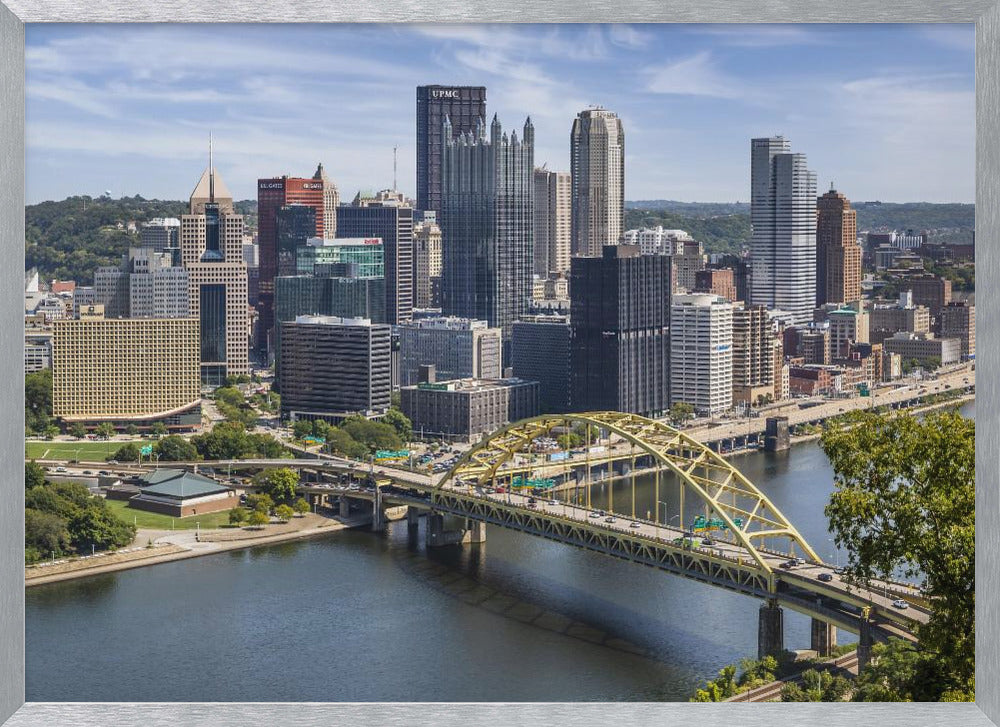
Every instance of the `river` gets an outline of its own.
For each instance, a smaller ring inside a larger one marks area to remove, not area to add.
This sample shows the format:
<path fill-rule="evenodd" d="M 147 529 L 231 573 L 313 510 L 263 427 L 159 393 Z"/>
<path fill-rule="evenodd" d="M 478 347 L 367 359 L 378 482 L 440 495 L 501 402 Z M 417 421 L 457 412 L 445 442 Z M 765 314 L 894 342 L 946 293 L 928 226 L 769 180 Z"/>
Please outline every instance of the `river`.
<path fill-rule="evenodd" d="M 490 526 L 486 544 L 425 551 L 422 538 L 411 544 L 404 522 L 392 523 L 385 534 L 344 530 L 323 538 L 249 549 L 32 588 L 26 591 L 27 701 L 479 701 L 685 700 L 723 665 L 757 655 L 757 600 L 542 539 Z M 790 452 L 741 454 L 732 461 L 767 494 L 824 558 L 835 558 L 822 510 L 832 489 L 832 470 L 815 442 L 796 445 Z M 785 638 L 787 648 L 809 648 L 809 619 L 786 609 Z M 636 488 L 652 503 L 648 481 Z M 961 409 L 974 418 L 974 402 Z"/>

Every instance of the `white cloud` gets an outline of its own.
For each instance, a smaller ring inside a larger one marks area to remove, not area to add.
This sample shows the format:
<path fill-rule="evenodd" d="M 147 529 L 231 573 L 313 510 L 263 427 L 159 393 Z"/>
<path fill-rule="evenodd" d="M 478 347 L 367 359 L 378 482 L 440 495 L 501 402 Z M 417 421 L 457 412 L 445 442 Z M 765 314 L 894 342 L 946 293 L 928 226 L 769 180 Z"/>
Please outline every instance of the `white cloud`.
<path fill-rule="evenodd" d="M 745 85 L 737 78 L 728 76 L 717 68 L 709 51 L 702 51 L 690 57 L 661 66 L 649 66 L 642 71 L 647 78 L 646 90 L 653 93 L 715 97 L 733 99 L 747 96 Z"/>
<path fill-rule="evenodd" d="M 815 45 L 829 42 L 821 32 L 794 25 L 771 25 L 741 24 L 739 25 L 697 25 L 690 28 L 691 33 L 710 37 L 717 43 L 735 47 L 754 48 L 764 48 L 793 45 Z"/>

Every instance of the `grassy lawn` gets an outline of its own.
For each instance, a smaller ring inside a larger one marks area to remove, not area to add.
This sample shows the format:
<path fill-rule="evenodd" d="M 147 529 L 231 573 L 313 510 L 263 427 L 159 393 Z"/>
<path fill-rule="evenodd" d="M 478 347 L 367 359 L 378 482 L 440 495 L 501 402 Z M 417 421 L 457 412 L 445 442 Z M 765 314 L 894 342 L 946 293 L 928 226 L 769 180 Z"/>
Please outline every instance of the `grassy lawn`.
<path fill-rule="evenodd" d="M 195 529 L 198 522 L 203 529 L 214 529 L 228 524 L 228 511 L 199 515 L 183 518 L 171 518 L 170 516 L 127 507 L 127 501 L 111 500 L 106 500 L 109 509 L 124 521 L 136 524 L 139 528 L 160 529 L 170 530 L 173 522 L 173 529 Z"/>
<path fill-rule="evenodd" d="M 104 461 L 109 455 L 113 455 L 125 442 L 83 440 L 70 442 L 46 441 L 33 441 L 25 443 L 25 459 L 96 460 Z M 144 440 L 140 443 L 137 439 L 136 443 L 140 445 L 154 442 L 156 440 Z"/>

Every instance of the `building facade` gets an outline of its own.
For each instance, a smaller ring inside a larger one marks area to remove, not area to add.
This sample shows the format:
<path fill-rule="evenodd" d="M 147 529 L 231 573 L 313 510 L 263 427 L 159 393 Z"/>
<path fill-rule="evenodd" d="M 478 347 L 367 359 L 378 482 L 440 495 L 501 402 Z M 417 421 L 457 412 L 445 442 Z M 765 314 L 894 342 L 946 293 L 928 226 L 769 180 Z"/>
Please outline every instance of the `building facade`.
<path fill-rule="evenodd" d="M 414 226 L 413 259 L 414 281 L 414 307 L 422 309 L 440 307 L 440 289 L 442 269 L 442 230 L 434 219 L 426 219 Z"/>
<path fill-rule="evenodd" d="M 53 386 L 53 415 L 66 423 L 81 422 L 88 424 L 107 422 L 123 427 L 131 424 L 146 426 L 161 420 L 171 427 L 186 428 L 200 425 L 200 411 L 199 322 L 197 318 L 151 319 L 110 319 L 94 317 L 56 321 L 53 325 L 52 352 Z"/>
<path fill-rule="evenodd" d="M 500 328 L 508 341 L 513 322 L 530 309 L 532 293 L 533 248 L 533 156 L 534 130 L 529 117 L 519 140 L 516 132 L 503 132 L 499 121 L 495 116 L 488 134 L 481 123 L 475 133 L 463 133 L 454 137 L 446 121 L 442 174 L 442 311 L 448 315 L 488 321 L 489 325 Z"/>
<path fill-rule="evenodd" d="M 733 305 L 723 298 L 706 294 L 676 295 L 671 306 L 670 329 L 670 388 L 671 404 L 682 402 L 692 405 L 697 413 L 712 416 L 727 411 L 732 407 L 733 393 Z"/>
<path fill-rule="evenodd" d="M 572 126 L 570 142 L 571 172 L 571 251 L 574 256 L 600 257 L 605 245 L 618 243 L 624 230 L 624 212 L 625 144 L 623 126 L 616 113 L 600 108 L 593 108 L 579 112 Z"/>
<path fill-rule="evenodd" d="M 323 204 L 323 238 L 330 239 L 335 238 L 337 211 L 341 201 L 338 187 L 329 177 L 322 163 L 319 163 L 312 180 L 322 182 Z"/>
<path fill-rule="evenodd" d="M 382 415 L 389 407 L 391 391 L 390 353 L 391 327 L 374 323 L 366 319 L 329 316 L 299 316 L 292 322 L 281 322 L 280 351 L 278 363 L 278 378 L 280 383 L 282 419 L 291 420 L 320 418 L 337 421 L 355 414 L 370 417 Z"/>
<path fill-rule="evenodd" d="M 442 210 L 442 180 L 441 159 L 446 140 L 442 135 L 443 125 L 446 119 L 450 122 L 451 134 L 473 133 L 480 122 L 486 118 L 486 88 L 482 86 L 450 86 L 428 85 L 416 87 L 416 172 L 417 208 L 422 211 L 434 211 L 440 214 Z"/>
<path fill-rule="evenodd" d="M 572 411 L 570 395 L 571 381 L 571 328 L 568 316 L 560 315 L 532 315 L 515 322 L 512 327 L 511 354 L 511 364 L 514 376 L 527 381 L 537 381 L 539 385 L 539 414 L 564 413 Z"/>
<path fill-rule="evenodd" d="M 571 397 L 573 408 L 579 411 L 612 410 L 651 416 L 662 416 L 669 409 L 670 335 L 670 315 L 672 279 L 671 257 L 666 255 L 641 255 L 637 247 L 629 245 L 609 245 L 604 248 L 602 258 L 574 257 L 571 264 L 571 302 L 572 350 Z"/>
<path fill-rule="evenodd" d="M 861 300 L 861 267 L 862 251 L 857 238 L 857 214 L 846 197 L 832 189 L 817 199 L 816 258 L 816 305 L 820 306 L 829 303 L 851 303 Z"/>
<path fill-rule="evenodd" d="M 732 310 L 732 377 L 733 403 L 757 405 L 769 399 L 775 400 L 776 364 L 780 365 L 780 358 L 775 356 L 775 348 L 782 348 L 775 334 L 775 326 L 765 306 L 743 305 Z"/>
<path fill-rule="evenodd" d="M 317 237 L 316 222 L 316 209 L 311 206 L 297 203 L 281 207 L 276 214 L 276 232 L 277 276 L 285 276 L 297 274 L 296 266 L 298 251 L 305 246 L 308 240 L 313 239 L 323 240 L 323 237 Z"/>
<path fill-rule="evenodd" d="M 400 388 L 402 412 L 411 420 L 415 435 L 423 439 L 429 437 L 460 441 L 473 441 L 510 423 L 538 414 L 538 383 L 515 379 L 493 380 L 461 379 L 439 383 L 429 382 Z"/>
<path fill-rule="evenodd" d="M 752 233 L 751 250 L 752 264 L 750 302 L 787 312 L 798 326 L 811 320 L 816 298 L 816 175 L 807 169 L 805 155 L 791 152 L 789 141 L 780 136 L 770 138 L 756 138 L 751 140 L 751 213 Z"/>
<path fill-rule="evenodd" d="M 564 274 L 569 273 L 571 244 L 571 202 L 572 190 L 571 175 L 566 172 L 551 171 L 545 168 L 535 168 L 534 176 L 534 274 L 545 278 L 552 274 Z"/>
<path fill-rule="evenodd" d="M 180 219 L 175 218 L 155 218 L 143 224 L 140 230 L 141 247 L 151 249 L 156 252 L 164 252 L 168 250 L 179 248 Z"/>
<path fill-rule="evenodd" d="M 930 366 L 933 362 L 940 366 L 949 365 L 960 361 L 962 353 L 962 341 L 958 338 L 938 338 L 931 334 L 898 333 L 883 342 L 884 350 L 890 353 L 899 354 L 903 361 L 918 360 L 923 366 Z"/>
<path fill-rule="evenodd" d="M 962 360 L 975 359 L 976 347 L 975 335 L 976 315 L 976 307 L 965 302 L 952 301 L 942 308 L 939 317 L 939 327 L 942 338 L 958 338 L 961 342 L 961 352 Z"/>
<path fill-rule="evenodd" d="M 715 268 L 696 271 L 695 276 L 694 292 L 703 293 L 708 293 L 725 298 L 731 302 L 739 300 L 734 278 L 734 271 L 730 268 Z"/>
<path fill-rule="evenodd" d="M 420 366 L 434 364 L 437 380 L 473 378 L 478 379 L 500 379 L 502 375 L 502 336 L 499 328 L 490 327 L 486 321 L 447 317 L 437 317 L 413 321 L 399 326 L 400 354 L 400 386 L 407 386 L 419 383 Z"/>

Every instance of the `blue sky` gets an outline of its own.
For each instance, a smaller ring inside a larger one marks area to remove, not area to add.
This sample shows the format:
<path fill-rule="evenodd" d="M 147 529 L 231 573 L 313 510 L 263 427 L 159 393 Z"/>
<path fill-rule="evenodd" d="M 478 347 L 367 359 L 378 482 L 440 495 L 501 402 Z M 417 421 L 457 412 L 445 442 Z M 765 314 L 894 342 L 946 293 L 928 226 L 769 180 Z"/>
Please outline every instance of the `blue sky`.
<path fill-rule="evenodd" d="M 27 25 L 27 202 L 104 192 L 186 200 L 207 163 L 207 138 L 214 132 L 217 170 L 238 199 L 254 197 L 256 178 L 284 174 L 309 176 L 321 160 L 348 200 L 360 189 L 381 189 L 392 185 L 392 147 L 399 146 L 399 189 L 415 193 L 415 85 L 433 83 L 486 85 L 489 115 L 498 112 L 504 127 L 520 127 L 529 113 L 536 127 L 536 162 L 557 170 L 569 168 L 569 132 L 576 112 L 596 103 L 620 114 L 626 133 L 626 198 L 696 201 L 747 201 L 749 194 L 749 138 L 782 133 L 807 157 L 823 191 L 832 182 L 852 200 L 971 202 L 974 198 L 974 27 L 970 25 L 741 26 L 669 25 L 597 26 L 369 25 Z"/>

